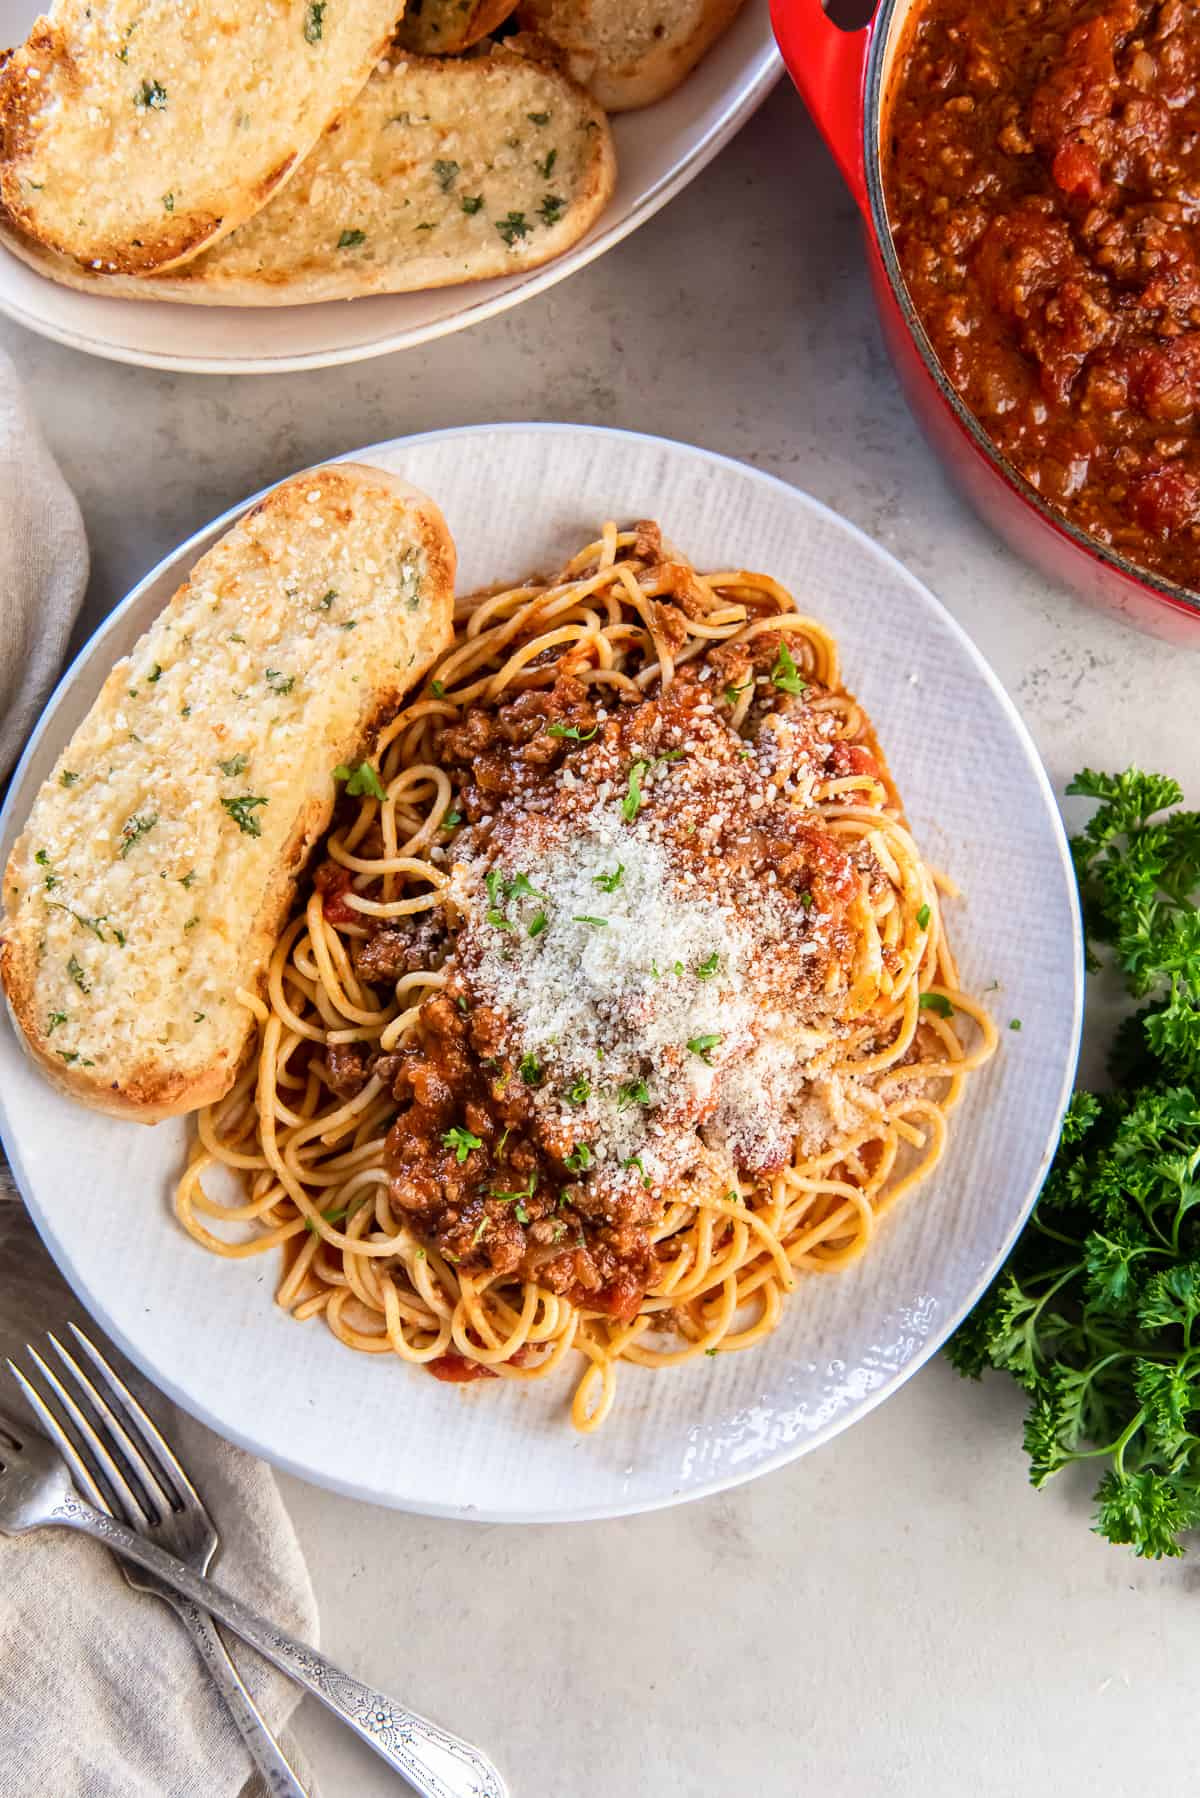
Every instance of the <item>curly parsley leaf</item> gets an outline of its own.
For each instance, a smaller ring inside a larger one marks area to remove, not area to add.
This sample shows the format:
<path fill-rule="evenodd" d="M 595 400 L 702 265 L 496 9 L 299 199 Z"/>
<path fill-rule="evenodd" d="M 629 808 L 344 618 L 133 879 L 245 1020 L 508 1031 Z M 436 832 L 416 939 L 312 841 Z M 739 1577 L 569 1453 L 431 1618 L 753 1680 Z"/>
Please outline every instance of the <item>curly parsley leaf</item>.
<path fill-rule="evenodd" d="M 1095 1495 L 1095 1529 L 1106 1539 L 1152 1559 L 1183 1553 L 1182 1536 L 1200 1526 L 1200 918 L 1195 901 L 1200 882 L 1200 814 L 1184 810 L 1177 782 L 1132 768 L 1116 775 L 1084 769 L 1067 790 L 1095 801 L 1095 811 L 1071 842 L 1093 967 L 1106 944 L 1132 998 L 1144 1002 L 1119 1025 L 1112 1048 L 1113 1092 L 1075 1094 L 1066 1114 L 1056 1156 L 1033 1216 L 995 1283 L 947 1346 L 953 1364 L 971 1378 L 991 1367 L 1011 1374 L 1030 1396 L 1024 1435 L 1033 1483 L 1040 1487 L 1063 1467 L 1083 1457 L 1108 1463 Z"/>

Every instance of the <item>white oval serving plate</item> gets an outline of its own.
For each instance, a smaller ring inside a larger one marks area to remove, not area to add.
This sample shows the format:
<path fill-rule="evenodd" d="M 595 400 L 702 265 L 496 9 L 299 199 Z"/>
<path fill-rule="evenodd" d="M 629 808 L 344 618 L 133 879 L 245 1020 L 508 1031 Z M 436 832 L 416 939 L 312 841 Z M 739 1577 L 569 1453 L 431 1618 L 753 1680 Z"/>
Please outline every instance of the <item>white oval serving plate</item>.
<path fill-rule="evenodd" d="M 651 517 L 702 567 L 746 565 L 775 575 L 840 638 L 846 680 L 871 712 L 924 852 L 964 887 L 948 918 L 968 989 L 990 992 L 1003 1039 L 996 1059 L 970 1082 L 935 1177 L 887 1219 L 869 1256 L 841 1275 L 803 1278 L 775 1333 L 757 1349 L 660 1372 L 623 1369 L 613 1416 L 590 1438 L 573 1433 L 566 1415 L 572 1379 L 448 1387 L 416 1369 L 344 1349 L 321 1323 L 297 1324 L 274 1305 L 275 1255 L 233 1262 L 208 1255 L 174 1221 L 170 1192 L 186 1151 L 186 1119 L 147 1128 L 92 1114 L 51 1090 L 23 1054 L 10 1025 L 0 1026 L 0 1124 L 17 1179 L 48 1247 L 90 1311 L 151 1379 L 214 1429 L 304 1478 L 368 1500 L 429 1513 L 523 1522 L 580 1519 L 646 1509 L 709 1493 L 785 1464 L 862 1416 L 922 1365 L 977 1298 L 1015 1237 L 1048 1168 L 1077 1060 L 1083 977 L 1078 909 L 1064 833 L 1046 777 L 1015 709 L 972 644 L 929 592 L 878 546 L 818 502 L 766 474 L 689 446 L 612 431 L 552 424 L 451 430 L 366 448 L 354 458 L 398 471 L 439 500 L 458 545 L 461 591 L 557 566 L 605 520 Z M 102 627 L 62 681 L 19 768 L 0 826 L 4 855 L 52 762 L 110 671 L 238 508 L 184 544 L 146 577 Z"/>
<path fill-rule="evenodd" d="M 701 171 L 761 103 L 783 69 L 770 27 L 769 0 L 749 0 L 731 29 L 676 92 L 654 106 L 613 119 L 619 172 L 614 197 L 593 230 L 568 253 L 535 272 L 427 292 L 277 308 L 229 308 L 118 300 L 74 291 L 46 279 L 0 246 L 0 311 L 37 333 L 87 353 L 118 361 L 186 372 L 271 373 L 350 363 L 426 342 L 488 318 L 548 288 L 610 249 L 655 213 Z M 37 9 L 29 0 L 0 0 L 0 49 L 24 41 Z"/>

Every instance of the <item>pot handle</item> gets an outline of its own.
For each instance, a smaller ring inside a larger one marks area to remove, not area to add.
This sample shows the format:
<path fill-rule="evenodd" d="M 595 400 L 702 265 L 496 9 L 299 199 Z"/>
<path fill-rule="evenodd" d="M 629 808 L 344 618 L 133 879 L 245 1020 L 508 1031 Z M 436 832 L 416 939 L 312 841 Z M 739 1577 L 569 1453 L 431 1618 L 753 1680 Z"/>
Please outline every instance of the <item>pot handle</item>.
<path fill-rule="evenodd" d="M 821 0 L 771 0 L 772 25 L 787 69 L 840 168 L 858 206 L 866 214 L 869 209 L 863 148 L 867 62 L 875 20 L 854 31 L 843 30 L 828 18 Z"/>

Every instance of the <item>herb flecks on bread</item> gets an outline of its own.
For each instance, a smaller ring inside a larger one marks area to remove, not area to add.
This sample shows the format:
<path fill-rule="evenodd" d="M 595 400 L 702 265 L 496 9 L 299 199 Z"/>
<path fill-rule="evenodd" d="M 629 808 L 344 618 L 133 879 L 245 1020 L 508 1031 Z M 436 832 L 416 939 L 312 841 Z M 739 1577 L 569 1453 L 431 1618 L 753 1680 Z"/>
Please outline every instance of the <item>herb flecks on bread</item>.
<path fill-rule="evenodd" d="M 454 550 L 434 502 L 383 471 L 343 463 L 311 472 L 276 488 L 207 553 L 128 657 L 118 663 L 41 790 L 5 871 L 0 967 L 8 999 L 31 1051 L 57 1085 L 99 1109 L 150 1121 L 212 1101 L 227 1091 L 253 1038 L 254 1022 L 236 993 L 258 991 L 308 852 L 329 823 L 336 791 L 333 775 L 440 653 L 451 632 Z"/>

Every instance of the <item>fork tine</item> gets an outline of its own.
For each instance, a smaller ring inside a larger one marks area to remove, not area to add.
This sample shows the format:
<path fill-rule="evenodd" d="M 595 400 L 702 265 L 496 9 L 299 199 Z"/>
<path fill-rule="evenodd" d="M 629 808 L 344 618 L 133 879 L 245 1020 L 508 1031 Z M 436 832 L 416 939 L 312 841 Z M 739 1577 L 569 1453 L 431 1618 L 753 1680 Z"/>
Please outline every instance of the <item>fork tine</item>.
<path fill-rule="evenodd" d="M 150 1524 L 159 1522 L 164 1511 L 171 1508 L 170 1494 L 163 1492 L 150 1467 L 118 1417 L 92 1382 L 57 1338 L 52 1333 L 48 1338 L 75 1389 L 76 1397 L 72 1399 L 61 1379 L 42 1363 L 45 1374 L 65 1401 L 71 1405 L 77 1426 L 88 1439 L 102 1440 L 112 1466 Z M 89 1407 L 86 1413 L 81 1407 L 81 1400 Z"/>
<path fill-rule="evenodd" d="M 82 1330 L 72 1322 L 68 1328 L 102 1379 L 154 1469 L 165 1492 L 170 1496 L 172 1485 L 179 1500 L 202 1508 L 202 1502 L 179 1461 L 151 1418 L 111 1365 Z"/>
<path fill-rule="evenodd" d="M 121 1518 L 123 1508 L 115 1493 L 106 1496 L 94 1477 L 88 1456 L 34 1385 L 25 1375 L 15 1361 L 9 1361 L 9 1371 L 34 1415 L 67 1463 L 72 1479 L 99 1509 L 108 1511 L 115 1518 Z"/>

